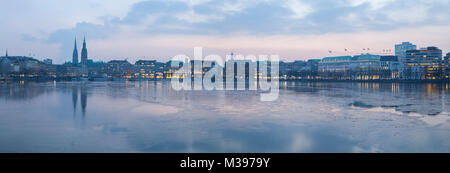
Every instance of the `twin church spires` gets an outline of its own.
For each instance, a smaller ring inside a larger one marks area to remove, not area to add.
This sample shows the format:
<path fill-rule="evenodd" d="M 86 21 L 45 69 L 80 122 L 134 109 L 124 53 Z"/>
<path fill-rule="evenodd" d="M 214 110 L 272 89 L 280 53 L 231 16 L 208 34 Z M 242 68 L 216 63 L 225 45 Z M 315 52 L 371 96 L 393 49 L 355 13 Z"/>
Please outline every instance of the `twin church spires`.
<path fill-rule="evenodd" d="M 79 62 L 83 65 L 87 65 L 87 61 L 88 57 L 85 38 L 84 36 L 82 51 L 81 49 L 81 62 Z M 75 39 L 74 48 L 73 53 L 72 64 L 77 65 L 79 63 L 78 60 L 78 51 L 77 47 L 76 38 Z"/>

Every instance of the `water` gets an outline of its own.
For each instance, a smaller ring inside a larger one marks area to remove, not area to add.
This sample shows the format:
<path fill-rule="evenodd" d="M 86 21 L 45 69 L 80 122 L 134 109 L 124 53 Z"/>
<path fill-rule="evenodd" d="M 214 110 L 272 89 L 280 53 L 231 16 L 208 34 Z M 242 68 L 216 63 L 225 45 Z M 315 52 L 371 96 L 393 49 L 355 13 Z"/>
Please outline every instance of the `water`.
<path fill-rule="evenodd" d="M 376 83 L 282 82 L 278 100 L 271 102 L 260 102 L 259 93 L 252 91 L 173 91 L 168 82 L 90 82 L 86 83 L 66 82 L 32 83 L 26 82 L 0 84 L 0 152 L 284 152 L 450 152 L 450 145 L 449 84 Z"/>

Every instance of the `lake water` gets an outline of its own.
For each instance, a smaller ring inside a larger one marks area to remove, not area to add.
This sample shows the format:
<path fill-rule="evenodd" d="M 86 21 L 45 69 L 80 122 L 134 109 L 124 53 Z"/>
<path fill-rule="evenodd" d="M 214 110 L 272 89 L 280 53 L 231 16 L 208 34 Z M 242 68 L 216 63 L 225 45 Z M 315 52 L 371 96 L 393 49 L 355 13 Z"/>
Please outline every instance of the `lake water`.
<path fill-rule="evenodd" d="M 40 83 L 20 82 L 0 84 L 0 152 L 284 152 L 450 152 L 450 101 L 449 84 L 393 83 L 383 83 L 281 82 L 278 100 L 271 102 L 262 102 L 258 93 L 254 91 L 173 91 L 169 82 L 144 81 L 146 82 L 56 82 Z"/>

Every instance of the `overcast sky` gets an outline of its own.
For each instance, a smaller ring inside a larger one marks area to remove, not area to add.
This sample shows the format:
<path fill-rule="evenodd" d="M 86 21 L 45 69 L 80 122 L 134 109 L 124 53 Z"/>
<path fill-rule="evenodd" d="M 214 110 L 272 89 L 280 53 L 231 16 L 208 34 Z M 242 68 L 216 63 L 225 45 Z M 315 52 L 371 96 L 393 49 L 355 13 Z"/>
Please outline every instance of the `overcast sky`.
<path fill-rule="evenodd" d="M 450 49 L 450 0 L 284 0 L 128 0 L 63 0 L 16 0 L 1 2 L 0 10 L 3 14 L 0 18 L 0 51 L 4 52 L 7 48 L 10 55 L 30 55 L 39 59 L 52 58 L 56 64 L 71 60 L 74 38 L 78 38 L 78 48 L 81 48 L 82 38 L 86 35 L 89 57 L 94 60 L 129 59 L 132 63 L 137 59 L 156 59 L 165 61 L 178 54 L 192 55 L 194 46 L 204 46 L 204 54 L 218 54 L 223 56 L 231 51 L 242 54 L 279 54 L 283 60 L 305 59 L 363 53 L 363 48 L 370 48 L 370 53 L 382 53 L 382 49 L 394 49 L 394 44 L 404 41 L 411 41 L 420 47 L 437 46 L 447 53 Z"/>

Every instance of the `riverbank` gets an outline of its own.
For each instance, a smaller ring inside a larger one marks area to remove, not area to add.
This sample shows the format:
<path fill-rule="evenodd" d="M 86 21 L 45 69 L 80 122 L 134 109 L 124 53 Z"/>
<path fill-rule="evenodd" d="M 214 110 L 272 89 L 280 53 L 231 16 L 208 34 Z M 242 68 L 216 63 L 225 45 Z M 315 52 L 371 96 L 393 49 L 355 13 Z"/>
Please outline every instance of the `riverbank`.
<path fill-rule="evenodd" d="M 0 81 L 31 81 L 36 82 L 59 81 L 90 81 L 95 82 L 116 81 L 171 81 L 171 79 L 142 79 L 110 78 L 85 78 L 61 77 L 54 78 L 48 77 L 34 77 L 32 78 L 0 78 Z M 374 83 L 450 83 L 450 79 L 440 80 L 405 80 L 401 79 L 389 80 L 346 80 L 326 79 L 284 79 L 278 81 L 287 82 L 358 82 L 358 83 L 362 82 L 367 83 L 365 82 Z"/>

